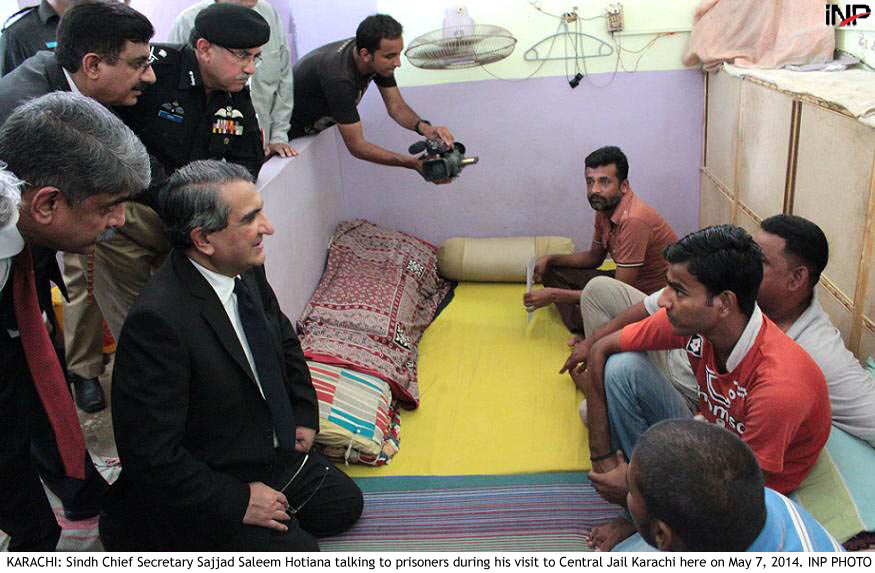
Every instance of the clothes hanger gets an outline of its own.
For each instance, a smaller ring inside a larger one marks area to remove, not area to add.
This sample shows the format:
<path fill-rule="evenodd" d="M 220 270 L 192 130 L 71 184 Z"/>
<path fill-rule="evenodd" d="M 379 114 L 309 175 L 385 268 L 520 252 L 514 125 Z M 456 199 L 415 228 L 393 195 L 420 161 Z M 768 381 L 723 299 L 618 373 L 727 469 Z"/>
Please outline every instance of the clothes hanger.
<path fill-rule="evenodd" d="M 615 51 L 611 45 L 597 37 L 586 33 L 568 31 L 567 26 L 564 31 L 553 34 L 541 40 L 527 50 L 524 54 L 524 60 L 532 62 L 537 61 L 560 60 L 572 60 L 593 57 L 609 56 Z M 570 38 L 574 51 L 574 55 L 548 57 L 556 40 L 561 37 L 565 37 L 566 55 L 568 51 L 568 41 Z M 583 48 L 585 38 L 597 42 L 598 50 L 589 50 Z"/>

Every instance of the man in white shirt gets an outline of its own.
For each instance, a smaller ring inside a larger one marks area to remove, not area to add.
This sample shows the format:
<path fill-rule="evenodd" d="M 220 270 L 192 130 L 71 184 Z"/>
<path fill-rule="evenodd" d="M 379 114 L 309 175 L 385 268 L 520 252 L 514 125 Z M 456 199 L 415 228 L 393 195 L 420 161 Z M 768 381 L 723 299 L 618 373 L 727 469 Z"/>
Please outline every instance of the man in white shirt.
<path fill-rule="evenodd" d="M 264 239 L 274 232 L 249 172 L 237 164 L 208 160 L 192 162 L 173 173 L 160 205 L 174 251 L 142 291 L 123 325 L 114 368 L 112 400 L 113 424 L 123 471 L 110 490 L 100 528 L 107 550 L 144 551 L 305 551 L 319 549 L 315 537 L 337 534 L 350 527 L 361 515 L 362 493 L 352 481 L 311 447 L 319 426 L 318 404 L 307 366 L 293 327 L 281 310 L 264 272 Z"/>
<path fill-rule="evenodd" d="M 270 27 L 270 40 L 262 47 L 261 63 L 250 80 L 250 88 L 252 100 L 263 135 L 266 157 L 277 155 L 281 157 L 289 157 L 297 155 L 297 151 L 289 145 L 288 135 L 293 108 L 293 76 L 286 32 L 279 16 L 268 0 L 202 0 L 180 13 L 173 25 L 168 39 L 170 43 L 187 44 L 198 13 L 215 2 L 228 2 L 242 5 L 255 10 L 267 21 Z"/>
<path fill-rule="evenodd" d="M 0 291 L 1 293 L 11 272 L 12 258 L 22 250 L 24 244 L 23 239 L 18 232 L 16 226 L 18 219 L 18 207 L 20 200 L 20 190 L 21 182 L 12 174 L 5 170 L 5 164 L 0 163 Z"/>

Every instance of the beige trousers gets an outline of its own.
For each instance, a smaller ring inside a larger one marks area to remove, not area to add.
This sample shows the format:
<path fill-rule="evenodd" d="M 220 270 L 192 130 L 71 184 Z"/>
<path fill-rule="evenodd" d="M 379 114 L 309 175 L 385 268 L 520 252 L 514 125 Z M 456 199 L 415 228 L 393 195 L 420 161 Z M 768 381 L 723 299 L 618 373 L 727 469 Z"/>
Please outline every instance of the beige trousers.
<path fill-rule="evenodd" d="M 170 249 L 162 223 L 156 212 L 149 207 L 135 202 L 128 202 L 125 209 L 126 223 L 111 239 L 98 244 L 95 254 L 95 297 L 114 337 L 118 340 L 127 314 L 146 282 L 163 261 Z"/>
<path fill-rule="evenodd" d="M 86 255 L 63 253 L 63 278 L 70 299 L 64 303 L 64 339 L 66 362 L 68 371 L 84 378 L 96 378 L 104 372 L 103 353 L 103 317 L 94 296 L 93 284 L 88 284 L 88 267 L 95 264 L 94 258 Z"/>

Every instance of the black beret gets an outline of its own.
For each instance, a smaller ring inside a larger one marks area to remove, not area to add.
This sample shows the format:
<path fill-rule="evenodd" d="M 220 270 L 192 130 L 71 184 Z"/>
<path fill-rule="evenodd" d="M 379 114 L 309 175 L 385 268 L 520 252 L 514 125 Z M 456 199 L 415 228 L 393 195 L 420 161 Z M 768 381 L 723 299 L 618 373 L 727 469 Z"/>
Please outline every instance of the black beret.
<path fill-rule="evenodd" d="M 241 5 L 230 3 L 215 3 L 199 12 L 195 20 L 195 28 L 203 38 L 210 42 L 226 48 L 237 49 L 249 49 L 261 46 L 267 43 L 270 37 L 270 28 L 268 22 L 255 10 Z"/>

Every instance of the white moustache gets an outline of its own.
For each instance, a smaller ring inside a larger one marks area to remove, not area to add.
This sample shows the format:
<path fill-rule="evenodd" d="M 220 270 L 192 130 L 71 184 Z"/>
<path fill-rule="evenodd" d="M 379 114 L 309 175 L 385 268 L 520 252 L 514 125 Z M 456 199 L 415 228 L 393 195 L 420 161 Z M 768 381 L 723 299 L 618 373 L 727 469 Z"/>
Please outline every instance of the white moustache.
<path fill-rule="evenodd" d="M 117 232 L 117 228 L 111 227 L 103 232 L 97 237 L 96 242 L 103 242 L 108 240 L 114 236 Z"/>

